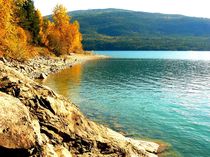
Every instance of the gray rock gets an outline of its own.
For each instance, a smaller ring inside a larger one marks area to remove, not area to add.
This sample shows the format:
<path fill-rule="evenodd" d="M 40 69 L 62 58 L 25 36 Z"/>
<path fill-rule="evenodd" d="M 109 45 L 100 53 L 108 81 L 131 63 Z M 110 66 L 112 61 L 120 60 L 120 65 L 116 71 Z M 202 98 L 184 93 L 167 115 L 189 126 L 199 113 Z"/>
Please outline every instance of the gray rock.
<path fill-rule="evenodd" d="M 24 70 L 25 70 L 25 66 L 24 65 L 20 65 L 20 68 Z"/>
<path fill-rule="evenodd" d="M 0 92 L 0 146 L 2 147 L 15 149 L 19 148 L 24 149 L 28 149 L 35 145 L 35 134 L 29 114 L 28 110 L 18 99 L 4 93 Z"/>
<path fill-rule="evenodd" d="M 8 62 L 7 61 L 4 57 L 0 57 L 0 61 L 2 61 L 4 63 Z"/>
<path fill-rule="evenodd" d="M 44 73 L 41 73 L 39 77 L 39 79 L 46 79 L 47 77 L 48 76 Z"/>

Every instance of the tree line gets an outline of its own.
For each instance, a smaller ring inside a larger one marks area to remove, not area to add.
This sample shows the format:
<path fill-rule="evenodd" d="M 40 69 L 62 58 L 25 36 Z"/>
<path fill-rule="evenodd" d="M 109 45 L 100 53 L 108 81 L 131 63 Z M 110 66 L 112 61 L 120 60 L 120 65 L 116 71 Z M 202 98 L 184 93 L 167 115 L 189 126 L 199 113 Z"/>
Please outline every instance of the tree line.
<path fill-rule="evenodd" d="M 34 2 L 31 0 L 0 0 L 0 32 L 1 36 L 0 41 L 0 55 L 7 57 L 11 57 L 17 59 L 26 59 L 40 54 L 33 49 L 36 47 L 44 47 L 53 52 L 57 56 L 65 54 L 76 53 L 83 52 L 82 41 L 82 35 L 80 32 L 80 27 L 78 21 L 70 22 L 71 18 L 67 13 L 66 8 L 62 5 L 56 5 L 53 11 L 52 21 L 42 17 L 41 12 L 34 7 Z"/>

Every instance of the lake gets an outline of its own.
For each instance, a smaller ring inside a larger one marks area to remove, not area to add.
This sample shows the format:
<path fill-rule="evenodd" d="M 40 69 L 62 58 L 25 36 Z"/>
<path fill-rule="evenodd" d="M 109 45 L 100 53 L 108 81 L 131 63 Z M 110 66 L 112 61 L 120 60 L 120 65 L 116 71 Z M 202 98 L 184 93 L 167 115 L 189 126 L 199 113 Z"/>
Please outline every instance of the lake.
<path fill-rule="evenodd" d="M 96 51 L 97 54 L 105 54 L 113 57 L 109 59 L 90 61 L 84 64 L 75 65 L 74 67 L 49 76 L 44 83 L 59 93 L 69 98 L 80 107 L 83 113 L 93 120 L 101 123 L 123 133 L 127 136 L 131 137 L 164 141 L 170 145 L 169 150 L 165 152 L 164 156 L 175 157 L 175 156 L 188 157 L 210 157 L 210 52 L 202 52 L 150 51 Z"/>

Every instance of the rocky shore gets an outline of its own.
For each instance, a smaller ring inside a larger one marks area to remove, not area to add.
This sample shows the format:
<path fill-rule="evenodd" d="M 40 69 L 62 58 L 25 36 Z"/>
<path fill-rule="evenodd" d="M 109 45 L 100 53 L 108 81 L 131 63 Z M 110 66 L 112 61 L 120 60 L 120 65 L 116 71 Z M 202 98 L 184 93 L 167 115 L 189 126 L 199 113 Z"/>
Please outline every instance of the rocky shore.
<path fill-rule="evenodd" d="M 32 79 L 42 79 L 46 78 L 48 74 L 57 72 L 58 71 L 66 68 L 71 67 L 75 64 L 89 60 L 107 58 L 107 56 L 99 55 L 89 55 L 77 54 L 73 54 L 69 56 L 55 57 L 39 57 L 28 60 L 24 62 L 22 62 L 15 60 L 10 60 L 12 59 L 7 60 L 4 58 L 0 58 L 0 62 L 1 61 L 6 65 L 9 67 L 13 68 L 19 72 Z"/>
<path fill-rule="evenodd" d="M 80 61 L 87 60 L 88 58 L 67 56 L 63 58 L 37 58 L 21 64 L 15 61 L 9 61 L 2 58 L 0 62 L 0 156 L 26 157 L 31 156 L 37 157 L 41 156 L 46 157 L 72 157 L 76 156 L 87 157 L 85 156 L 96 157 L 104 156 L 111 157 L 119 156 L 134 157 L 156 157 L 159 150 L 159 145 L 153 142 L 150 142 L 132 139 L 124 136 L 112 130 L 94 122 L 85 117 L 80 111 L 78 107 L 69 100 L 62 96 L 57 94 L 47 87 L 36 83 L 33 79 L 45 77 L 50 73 L 55 72 L 59 70 L 73 65 Z M 93 55 L 89 59 L 94 59 Z"/>

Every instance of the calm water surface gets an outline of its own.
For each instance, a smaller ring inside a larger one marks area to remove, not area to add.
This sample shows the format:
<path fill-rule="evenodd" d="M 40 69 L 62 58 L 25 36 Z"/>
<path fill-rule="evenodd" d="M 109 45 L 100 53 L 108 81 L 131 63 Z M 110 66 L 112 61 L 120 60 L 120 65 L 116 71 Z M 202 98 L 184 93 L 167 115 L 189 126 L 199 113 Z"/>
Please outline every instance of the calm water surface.
<path fill-rule="evenodd" d="M 44 84 L 51 87 L 59 93 L 68 97 L 74 102 L 79 105 L 82 111 L 89 117 L 94 120 L 104 124 L 116 130 L 124 132 L 128 136 L 139 138 L 146 138 L 162 140 L 170 144 L 169 151 L 165 153 L 165 156 L 202 157 L 210 157 L 210 52 L 130 52 L 103 52 L 96 53 L 110 55 L 114 58 L 103 60 L 91 61 L 85 64 L 77 65 L 73 68 L 64 70 L 48 77 Z"/>

